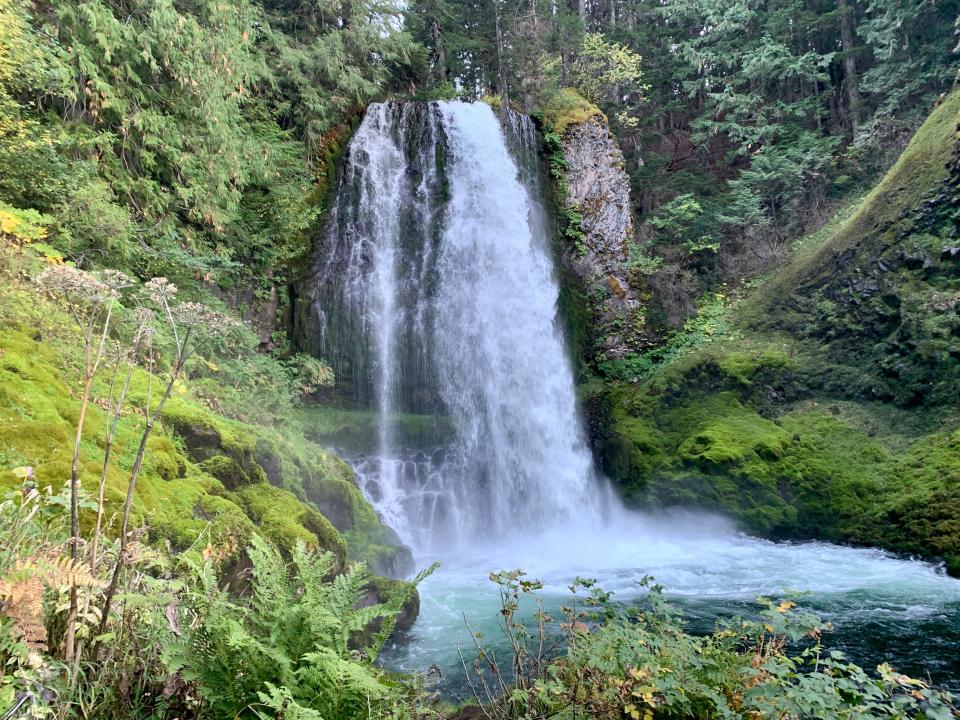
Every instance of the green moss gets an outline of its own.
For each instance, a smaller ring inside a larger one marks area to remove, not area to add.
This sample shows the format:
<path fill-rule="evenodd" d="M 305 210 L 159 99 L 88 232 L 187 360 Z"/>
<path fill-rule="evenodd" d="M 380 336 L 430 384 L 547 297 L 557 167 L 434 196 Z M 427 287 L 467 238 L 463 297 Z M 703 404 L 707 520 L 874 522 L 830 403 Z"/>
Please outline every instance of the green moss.
<path fill-rule="evenodd" d="M 867 541 L 884 545 L 899 551 L 943 558 L 952 574 L 960 575 L 960 430 L 947 430 L 927 437 L 914 444 L 896 463 L 884 501 L 875 513 L 874 520 L 865 537 Z"/>
<path fill-rule="evenodd" d="M 266 476 L 263 470 L 258 465 L 250 463 L 245 467 L 232 457 L 225 455 L 214 455 L 200 464 L 201 469 L 220 480 L 226 488 L 233 490 L 243 485 L 253 484 L 266 481 Z"/>
<path fill-rule="evenodd" d="M 617 378 L 638 381 L 615 383 L 600 394 L 607 426 L 601 455 L 607 469 L 634 504 L 696 505 L 728 514 L 750 531 L 778 538 L 815 538 L 873 545 L 944 560 L 952 573 L 960 574 L 960 435 L 956 431 L 960 385 L 960 316 L 957 311 L 960 284 L 955 255 L 960 232 L 953 218 L 960 174 L 956 158 L 960 92 L 954 92 L 935 110 L 882 182 L 821 230 L 797 244 L 797 255 L 788 265 L 757 284 L 732 306 L 726 331 L 698 340 L 688 330 Z"/>
<path fill-rule="evenodd" d="M 863 201 L 854 202 L 855 211 L 828 237 L 823 240 L 817 250 L 779 273 L 766 292 L 772 297 L 791 290 L 793 286 L 812 274 L 819 273 L 831 255 L 861 243 L 867 238 L 883 236 L 894 238 L 901 230 L 909 230 L 911 218 L 909 212 L 919 207 L 927 195 L 948 177 L 947 160 L 950 148 L 955 145 L 957 124 L 960 117 L 960 91 L 952 93 L 933 111 L 928 119 L 915 134 L 908 146 L 891 169 Z"/>
<path fill-rule="evenodd" d="M 866 198 L 856 201 L 840 220 L 800 243 L 800 255 L 760 286 L 752 298 L 738 309 L 740 327 L 749 332 L 787 333 L 805 345 L 810 356 L 820 355 L 826 370 L 824 380 L 839 397 L 861 400 L 881 400 L 912 408 L 943 407 L 954 413 L 960 397 L 960 319 L 955 310 L 960 287 L 955 254 L 960 232 L 952 216 L 960 175 L 947 164 L 956 147 L 956 129 L 960 116 L 960 92 L 951 93 L 933 112 L 890 171 Z"/>
<path fill-rule="evenodd" d="M 559 285 L 558 308 L 559 315 L 563 319 L 568 347 L 574 362 L 574 366 L 578 365 L 581 358 L 585 357 L 590 345 L 592 331 L 591 327 L 594 322 L 593 311 L 585 293 L 571 270 L 558 262 L 561 276 Z"/>
<path fill-rule="evenodd" d="M 800 359 L 785 352 L 782 347 L 758 345 L 755 349 L 725 349 L 723 345 L 692 352 L 654 379 L 644 383 L 617 386 L 606 393 L 611 432 L 604 453 L 608 471 L 625 489 L 625 496 L 636 504 L 691 505 L 725 513 L 739 520 L 745 529 L 770 536 L 858 541 L 863 535 L 863 517 L 870 514 L 892 471 L 891 453 L 848 418 L 840 417 L 813 402 L 789 411 L 769 403 L 772 388 L 796 387 Z"/>
<path fill-rule="evenodd" d="M 345 463 L 289 428 L 283 431 L 247 425 L 218 416 L 191 397 L 186 387 L 179 387 L 165 407 L 162 420 L 151 435 L 136 492 L 133 523 L 148 526 L 150 538 L 180 551 L 199 544 L 230 542 L 242 548 L 256 527 L 289 549 L 298 538 L 336 553 L 342 565 L 346 557 L 346 542 L 328 519 L 308 503 L 315 498 L 330 500 L 329 507 L 343 519 L 354 548 L 350 557 L 386 564 L 392 554 L 403 552 L 352 482 L 352 473 Z M 0 486 L 13 487 L 21 482 L 10 470 L 21 465 L 33 466 L 39 483 L 61 488 L 69 478 L 75 423 L 80 409 L 75 380 L 80 350 L 70 324 L 55 305 L 35 297 L 28 303 L 8 302 L 16 288 L 3 287 L 0 302 L 5 312 L 25 319 L 24 327 L 12 322 L 0 326 Z M 105 501 L 108 532 L 115 532 L 143 425 L 142 412 L 127 411 L 121 417 L 107 474 Z M 109 378 L 103 371 L 95 384 L 84 428 L 79 477 L 85 493 L 94 494 L 100 477 L 108 416 L 103 409 Z M 142 410 L 147 398 L 148 374 L 136 371 L 128 394 L 133 407 Z M 94 514 L 86 510 L 81 519 L 85 532 L 92 526 Z M 154 378 L 152 392 L 154 403 L 162 380 Z M 337 508 L 331 499 L 338 493 L 341 500 Z"/>
<path fill-rule="evenodd" d="M 677 457 L 682 462 L 701 467 L 721 470 L 726 466 L 745 466 L 754 464 L 758 461 L 775 460 L 783 457 L 788 437 L 784 429 L 752 412 L 743 408 L 742 412 L 712 418 L 684 441 L 677 450 Z"/>
<path fill-rule="evenodd" d="M 337 570 L 342 569 L 346 560 L 347 549 L 346 543 L 334 526 L 319 512 L 299 501 L 287 492 L 265 482 L 243 487 L 227 496 L 243 508 L 258 530 L 281 548 L 290 551 L 299 540 L 312 547 L 316 547 L 333 553 L 337 559 Z"/>
<path fill-rule="evenodd" d="M 549 95 L 537 113 L 543 120 L 557 135 L 562 136 L 570 126 L 586 122 L 594 118 L 599 118 L 606 123 L 606 118 L 600 109 L 581 95 L 575 89 L 567 87 Z"/>
<path fill-rule="evenodd" d="M 796 366 L 794 359 L 786 352 L 782 346 L 766 345 L 753 352 L 737 350 L 731 350 L 717 354 L 717 363 L 721 371 L 725 376 L 734 380 L 742 386 L 749 387 L 757 380 L 757 376 L 768 371 L 778 373 Z"/>

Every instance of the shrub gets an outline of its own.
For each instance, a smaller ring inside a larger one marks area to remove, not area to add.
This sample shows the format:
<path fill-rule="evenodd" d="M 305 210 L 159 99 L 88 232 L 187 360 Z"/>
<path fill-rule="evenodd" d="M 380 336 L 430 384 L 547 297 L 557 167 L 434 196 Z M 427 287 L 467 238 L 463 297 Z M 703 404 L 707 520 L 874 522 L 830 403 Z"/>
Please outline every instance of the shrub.
<path fill-rule="evenodd" d="M 713 633 L 700 637 L 684 632 L 680 614 L 666 602 L 661 589 L 649 577 L 639 583 L 648 591 L 635 606 L 617 604 L 591 580 L 577 578 L 570 587 L 573 601 L 563 608 L 560 628 L 566 649 L 549 663 L 542 656 L 547 625 L 554 621 L 540 609 L 534 615 L 535 629 L 526 627 L 515 615 L 522 595 L 535 595 L 542 585 L 517 571 L 490 575 L 501 589 L 503 629 L 512 650 L 513 682 L 504 681 L 505 673 L 492 659 L 494 655 L 479 644 L 478 662 L 474 664 L 472 686 L 489 718 L 589 718 L 647 720 L 674 718 L 845 718 L 861 720 L 872 718 L 923 718 L 945 720 L 955 717 L 956 697 L 900 674 L 884 663 L 873 676 L 822 644 L 822 634 L 829 626 L 791 601 L 760 598 L 757 620 L 737 618 L 721 622 Z M 479 689 L 504 688 L 501 694 L 485 694 Z"/>

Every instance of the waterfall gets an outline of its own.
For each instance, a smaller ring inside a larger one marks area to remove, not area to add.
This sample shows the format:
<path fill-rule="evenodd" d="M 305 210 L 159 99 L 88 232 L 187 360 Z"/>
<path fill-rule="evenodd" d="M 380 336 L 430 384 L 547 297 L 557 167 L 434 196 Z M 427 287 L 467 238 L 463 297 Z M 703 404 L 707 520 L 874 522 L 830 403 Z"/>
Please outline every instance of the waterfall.
<path fill-rule="evenodd" d="M 311 279 L 303 289 L 311 304 L 300 332 L 309 332 L 319 353 L 335 366 L 339 394 L 353 409 L 341 453 L 354 465 L 360 486 L 381 515 L 423 561 L 444 560 L 443 567 L 420 586 L 420 619 L 408 641 L 386 648 L 382 660 L 394 671 L 421 672 L 434 664 L 442 669 L 441 692 L 456 700 L 469 695 L 457 638 L 467 620 L 503 653 L 511 654 L 498 630 L 499 598 L 486 579 L 492 570 L 521 568 L 543 581 L 545 610 L 558 617 L 573 576 L 591 577 L 626 602 L 642 591 L 637 582 L 651 575 L 696 617 L 707 620 L 750 611 L 751 598 L 810 590 L 805 602 L 835 622 L 854 650 L 866 647 L 879 621 L 907 654 L 930 651 L 930 636 L 921 630 L 936 618 L 956 618 L 957 583 L 928 566 L 891 557 L 882 552 L 822 544 L 777 544 L 737 534 L 729 522 L 688 510 L 640 514 L 622 509 L 595 473 L 577 418 L 572 371 L 557 322 L 558 287 L 551 259 L 549 226 L 540 198 L 536 137 L 529 118 L 512 114 L 500 121 L 487 105 L 454 103 L 373 104 L 349 145 Z M 950 619 L 942 646 L 947 658 L 957 620 Z"/>
<path fill-rule="evenodd" d="M 577 416 L 572 370 L 557 319 L 558 287 L 550 251 L 550 236 L 536 178 L 535 135 L 530 118 L 511 114 L 503 124 L 485 103 L 442 102 L 371 105 L 349 146 L 335 204 L 322 240 L 312 294 L 320 352 L 333 363 L 343 395 L 377 412 L 376 442 L 366 452 L 352 456 L 361 487 L 384 517 L 416 551 L 433 553 L 515 533 L 530 534 L 551 526 L 597 523 L 602 495 Z M 433 417 L 440 431 L 431 442 L 408 443 L 400 430 L 410 414 Z"/>

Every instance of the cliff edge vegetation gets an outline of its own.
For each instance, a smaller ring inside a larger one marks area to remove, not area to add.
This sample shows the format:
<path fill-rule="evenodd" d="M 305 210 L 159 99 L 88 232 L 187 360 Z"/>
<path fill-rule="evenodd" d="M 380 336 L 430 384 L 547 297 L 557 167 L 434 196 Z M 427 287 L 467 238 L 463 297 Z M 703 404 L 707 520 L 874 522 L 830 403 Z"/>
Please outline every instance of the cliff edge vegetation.
<path fill-rule="evenodd" d="M 960 574 L 960 438 L 956 430 L 960 337 L 960 249 L 959 92 L 943 98 L 883 180 L 815 234 L 798 239 L 788 264 L 733 291 L 713 293 L 701 300 L 697 314 L 656 349 L 599 365 L 607 384 L 594 381 L 584 387 L 598 430 L 597 450 L 606 469 L 635 505 L 695 505 L 733 515 L 749 531 L 773 538 L 820 539 L 870 545 L 944 561 L 952 574 Z"/>

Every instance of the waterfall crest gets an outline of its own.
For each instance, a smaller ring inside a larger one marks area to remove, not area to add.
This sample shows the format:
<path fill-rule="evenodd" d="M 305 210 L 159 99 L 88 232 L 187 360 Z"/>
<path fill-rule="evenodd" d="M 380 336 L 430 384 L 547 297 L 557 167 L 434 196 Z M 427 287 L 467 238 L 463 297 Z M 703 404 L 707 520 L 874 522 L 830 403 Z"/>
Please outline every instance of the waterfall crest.
<path fill-rule="evenodd" d="M 378 433 L 371 451 L 353 458 L 361 485 L 382 515 L 416 551 L 435 552 L 517 532 L 533 534 L 549 526 L 598 523 L 601 511 L 600 488 L 576 413 L 572 368 L 556 321 L 558 288 L 550 251 L 550 238 L 536 180 L 534 129 L 529 118 L 512 114 L 503 125 L 488 105 L 480 103 L 441 102 L 372 105 L 349 146 L 343 175 L 322 245 L 315 276 L 314 307 L 321 353 L 331 361 L 344 393 L 378 413 Z M 399 438 L 403 412 L 436 416 L 449 430 L 442 439 L 415 447 Z"/>

